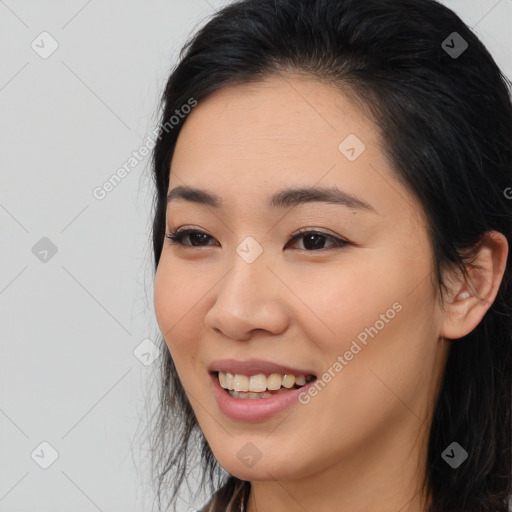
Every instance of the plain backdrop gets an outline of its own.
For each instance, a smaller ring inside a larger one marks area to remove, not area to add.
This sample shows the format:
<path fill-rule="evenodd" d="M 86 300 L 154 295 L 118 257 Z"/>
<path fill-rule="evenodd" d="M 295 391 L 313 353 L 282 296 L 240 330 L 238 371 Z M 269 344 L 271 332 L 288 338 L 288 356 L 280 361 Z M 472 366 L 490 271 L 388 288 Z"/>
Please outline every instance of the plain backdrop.
<path fill-rule="evenodd" d="M 118 185 L 102 195 L 96 192 L 142 146 L 157 123 L 158 103 L 162 88 L 186 38 L 227 1 L 205 0 L 76 0 L 68 1 L 0 0 L 0 346 L 0 511 L 7 512 L 138 512 L 156 510 L 144 445 L 147 409 L 152 410 L 146 392 L 155 376 L 154 344 L 159 334 L 153 310 L 152 263 L 150 232 L 152 197 L 149 156 L 135 163 Z M 474 28 L 507 76 L 512 77 L 512 0 L 454 0 L 444 2 Z M 183 497 L 179 502 L 183 512 L 203 504 Z"/>

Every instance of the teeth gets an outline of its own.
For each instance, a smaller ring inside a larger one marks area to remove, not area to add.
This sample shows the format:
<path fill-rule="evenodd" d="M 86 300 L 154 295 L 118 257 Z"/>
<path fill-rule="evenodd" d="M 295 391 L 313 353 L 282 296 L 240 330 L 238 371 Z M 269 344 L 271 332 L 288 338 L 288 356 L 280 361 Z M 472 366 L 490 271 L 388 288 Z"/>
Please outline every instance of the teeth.
<path fill-rule="evenodd" d="M 258 399 L 261 397 L 263 397 L 263 395 L 268 395 L 268 393 L 261 393 L 261 395 L 260 397 L 260 393 L 253 392 L 249 392 L 247 395 L 247 398 L 250 399 Z"/>
<path fill-rule="evenodd" d="M 271 393 L 266 392 L 258 393 L 254 392 L 250 392 L 246 393 L 231 390 L 227 392 L 234 398 L 241 399 L 252 399 L 269 398 L 273 396 Z"/>
<path fill-rule="evenodd" d="M 282 381 L 282 386 L 283 386 L 289 389 L 293 387 L 295 383 L 295 376 L 289 374 L 285 374 Z"/>
<path fill-rule="evenodd" d="M 266 380 L 266 385 L 267 389 L 272 390 L 278 390 L 281 386 L 282 381 L 282 377 L 280 374 L 274 373 L 269 375 Z"/>
<path fill-rule="evenodd" d="M 231 390 L 235 392 L 249 392 L 258 393 L 257 397 L 248 396 L 251 398 L 261 398 L 260 393 L 270 390 L 278 390 L 282 387 L 289 389 L 294 387 L 294 385 L 302 386 L 308 381 L 312 379 L 309 376 L 307 380 L 305 375 L 301 375 L 295 376 L 291 374 L 286 374 L 282 375 L 277 373 L 272 373 L 267 377 L 263 374 L 249 376 L 238 374 L 232 374 L 228 372 L 218 372 L 218 376 L 220 384 L 224 389 Z"/>
<path fill-rule="evenodd" d="M 267 380 L 265 376 L 266 375 L 260 374 L 252 376 L 249 379 L 249 383 L 248 387 L 250 391 L 255 392 L 262 392 L 266 390 L 266 382 Z"/>
<path fill-rule="evenodd" d="M 249 391 L 249 379 L 247 376 L 243 375 L 235 374 L 233 380 L 233 389 L 236 391 Z M 256 391 L 252 389 L 251 389 L 251 391 Z"/>
<path fill-rule="evenodd" d="M 295 384 L 301 386 L 305 385 L 306 381 L 306 377 L 302 375 L 300 376 L 295 377 Z"/>

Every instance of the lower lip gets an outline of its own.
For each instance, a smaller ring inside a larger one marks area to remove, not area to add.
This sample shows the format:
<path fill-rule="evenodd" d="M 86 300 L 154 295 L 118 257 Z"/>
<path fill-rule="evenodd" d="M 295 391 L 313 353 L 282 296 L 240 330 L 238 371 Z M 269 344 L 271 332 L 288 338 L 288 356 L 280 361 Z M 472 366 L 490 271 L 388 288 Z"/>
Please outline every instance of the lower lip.
<path fill-rule="evenodd" d="M 234 420 L 241 421 L 262 421 L 275 415 L 293 405 L 299 403 L 298 398 L 301 393 L 306 392 L 316 379 L 306 384 L 300 388 L 267 398 L 255 399 L 237 399 L 230 396 L 225 389 L 221 387 L 218 377 L 214 374 L 211 375 L 213 392 L 219 407 L 223 414 Z"/>

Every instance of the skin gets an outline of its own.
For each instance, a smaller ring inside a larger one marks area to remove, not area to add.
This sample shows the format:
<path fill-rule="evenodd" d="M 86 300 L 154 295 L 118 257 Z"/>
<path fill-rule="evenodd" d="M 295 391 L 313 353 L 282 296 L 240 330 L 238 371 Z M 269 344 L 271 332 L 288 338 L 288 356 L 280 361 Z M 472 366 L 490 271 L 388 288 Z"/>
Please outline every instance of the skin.
<path fill-rule="evenodd" d="M 485 240 L 476 262 L 482 266 L 467 284 L 455 270 L 444 275 L 452 289 L 443 310 L 435 291 L 432 254 L 426 230 L 426 221 L 418 202 L 395 178 L 375 122 L 357 109 L 349 98 L 331 86 L 303 76 L 286 75 L 244 85 L 225 87 L 199 103 L 188 117 L 179 136 L 170 171 L 170 190 L 181 184 L 206 189 L 219 195 L 225 204 L 218 209 L 185 201 L 170 202 L 167 212 L 167 232 L 180 227 L 192 227 L 211 236 L 195 248 L 186 236 L 183 248 L 165 241 L 155 279 L 155 308 L 157 319 L 201 428 L 217 460 L 227 472 L 252 483 L 248 512 L 329 512 L 409 512 L 425 510 L 425 500 L 419 489 L 424 475 L 427 441 L 434 401 L 452 342 L 474 329 L 494 300 L 503 274 L 508 248 L 504 236 L 494 232 Z M 222 414 L 211 392 L 207 367 L 214 359 L 267 359 L 296 367 L 310 368 L 320 377 L 367 327 L 373 326 L 396 302 L 403 306 L 327 385 L 306 405 L 299 404 L 262 422 L 234 421 Z M 326 203 L 309 203 L 274 212 L 266 206 L 267 197 L 289 185 L 336 186 L 368 202 L 377 213 Z M 319 240 L 320 249 L 307 251 L 305 236 L 289 243 L 290 238 L 299 228 L 311 228 L 351 242 L 338 248 L 329 239 Z M 338 149 L 339 144 L 353 132 L 367 147 L 355 161 L 349 161 Z M 263 253 L 250 265 L 237 254 L 236 247 L 249 235 L 263 247 Z M 236 454 L 249 441 L 262 453 L 260 461 L 248 468 Z M 466 289 L 473 295 L 467 298 L 457 298 Z"/>

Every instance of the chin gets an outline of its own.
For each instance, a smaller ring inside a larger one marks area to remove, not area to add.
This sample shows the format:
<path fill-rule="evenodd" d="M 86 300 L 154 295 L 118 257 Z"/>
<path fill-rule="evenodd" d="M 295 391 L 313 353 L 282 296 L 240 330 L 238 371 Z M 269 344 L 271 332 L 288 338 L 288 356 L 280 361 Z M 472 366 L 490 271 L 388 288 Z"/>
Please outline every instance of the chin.
<path fill-rule="evenodd" d="M 292 454 L 279 453 L 279 457 L 265 458 L 263 454 L 260 459 L 256 461 L 244 460 L 242 455 L 240 456 L 236 453 L 225 453 L 216 458 L 223 469 L 232 475 L 242 480 L 255 481 L 264 481 L 287 480 L 296 479 L 305 476 L 304 468 L 298 467 L 296 457 Z"/>

